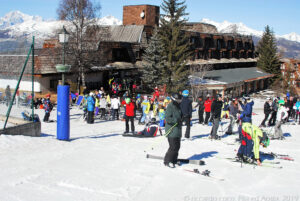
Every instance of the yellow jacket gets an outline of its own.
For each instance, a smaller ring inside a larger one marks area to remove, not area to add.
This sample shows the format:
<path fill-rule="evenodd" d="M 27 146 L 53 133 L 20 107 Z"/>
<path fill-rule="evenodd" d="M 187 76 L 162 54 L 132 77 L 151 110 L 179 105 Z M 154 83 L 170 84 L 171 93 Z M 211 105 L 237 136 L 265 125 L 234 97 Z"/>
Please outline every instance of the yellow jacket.
<path fill-rule="evenodd" d="M 251 136 L 253 143 L 254 143 L 253 148 L 254 155 L 255 159 L 259 159 L 259 152 L 260 138 L 264 137 L 263 136 L 263 133 L 261 129 L 260 128 L 256 126 L 251 124 L 252 123 L 243 123 L 242 126 L 242 130 Z"/>

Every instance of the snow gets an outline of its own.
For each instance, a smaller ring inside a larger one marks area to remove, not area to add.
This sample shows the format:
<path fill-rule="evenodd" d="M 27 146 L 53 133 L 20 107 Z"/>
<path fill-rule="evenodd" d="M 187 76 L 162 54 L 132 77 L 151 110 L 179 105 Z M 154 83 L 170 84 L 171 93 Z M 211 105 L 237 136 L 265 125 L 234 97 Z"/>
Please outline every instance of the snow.
<path fill-rule="evenodd" d="M 281 37 L 287 40 L 293 41 L 300 42 L 300 35 L 294 32 L 291 32 L 293 33 L 282 35 Z"/>
<path fill-rule="evenodd" d="M 214 25 L 220 33 L 231 33 L 235 32 L 239 34 L 246 35 L 251 35 L 259 37 L 262 37 L 263 33 L 263 31 L 253 29 L 249 27 L 241 22 L 235 23 L 224 20 L 223 22 L 217 22 L 210 19 L 204 18 L 201 21 L 201 22 Z M 300 42 L 300 35 L 294 32 L 291 32 L 291 33 L 283 35 L 276 35 L 277 38 L 283 38 L 287 40 L 293 41 Z"/>
<path fill-rule="evenodd" d="M 287 196 L 299 196 L 300 177 L 298 173 L 300 166 L 298 162 L 300 160 L 299 149 L 300 137 L 297 132 L 300 126 L 296 125 L 291 126 L 283 125 L 283 130 L 287 138 L 283 141 L 271 141 L 271 146 L 261 151 L 288 154 L 296 160 L 294 162 L 279 160 L 284 169 L 275 169 L 264 167 L 243 166 L 217 157 L 234 157 L 239 145 L 228 145 L 233 142 L 237 135 L 225 137 L 220 141 L 211 141 L 206 138 L 210 132 L 211 127 L 197 124 L 197 112 L 193 113 L 194 124 L 191 129 L 191 141 L 182 141 L 179 157 L 186 158 L 202 159 L 206 161 L 206 166 L 184 165 L 175 169 L 170 169 L 163 166 L 162 161 L 145 158 L 146 153 L 163 156 L 168 148 L 167 140 L 163 137 L 149 138 L 141 138 L 121 137 L 126 125 L 121 121 L 108 121 L 96 120 L 95 124 L 89 125 L 82 121 L 80 116 L 81 112 L 76 106 L 70 110 L 71 118 L 71 141 L 60 141 L 56 139 L 56 123 L 42 123 L 42 137 L 11 136 L 5 135 L 0 135 L 0 179 L 0 189 L 1 201 L 24 201 L 41 200 L 46 201 L 103 200 L 108 201 L 112 200 L 133 201 L 172 200 L 176 201 L 189 200 L 201 200 L 211 198 L 238 200 L 259 196 L 259 200 L 275 197 L 282 201 Z M 254 112 L 258 114 L 253 116 L 254 122 L 258 126 L 263 118 L 263 109 L 264 99 L 255 99 Z M 208 168 L 213 176 L 226 179 L 224 182 L 191 173 L 183 170 L 197 168 L 202 171 Z M 25 108 L 12 108 L 12 116 L 18 116 Z M 7 108 L 3 103 L 0 107 L 0 113 L 5 113 Z M 44 110 L 35 110 L 42 120 Z M 135 123 L 137 131 L 142 130 L 143 126 L 137 124 L 137 120 Z M 51 113 L 50 119 L 56 119 L 56 110 Z M 229 125 L 225 123 L 224 129 Z"/>

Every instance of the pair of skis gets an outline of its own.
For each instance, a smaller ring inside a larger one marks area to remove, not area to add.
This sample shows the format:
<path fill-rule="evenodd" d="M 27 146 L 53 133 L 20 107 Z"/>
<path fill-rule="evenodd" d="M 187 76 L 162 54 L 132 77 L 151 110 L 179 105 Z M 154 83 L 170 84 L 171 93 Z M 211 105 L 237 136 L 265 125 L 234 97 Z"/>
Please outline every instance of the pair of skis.
<path fill-rule="evenodd" d="M 205 161 L 201 160 L 196 160 L 184 159 L 180 159 L 180 158 L 176 160 L 180 163 L 192 164 L 197 165 L 205 165 Z M 158 156 L 147 154 L 146 157 L 147 158 L 162 160 L 164 160 L 164 157 Z"/>
<path fill-rule="evenodd" d="M 221 181 L 224 181 L 224 179 L 217 178 L 212 176 L 211 175 L 209 170 L 200 171 L 197 169 L 189 170 L 191 169 L 182 169 L 185 171 L 193 173 L 207 177 Z M 187 164 L 202 165 L 200 166 L 205 165 L 205 162 L 202 160 L 196 160 L 184 159 L 180 159 L 180 157 L 177 161 L 181 164 L 183 163 Z M 164 159 L 164 157 L 158 156 L 148 154 L 147 153 L 146 158 L 162 160 Z"/>
<path fill-rule="evenodd" d="M 280 164 L 280 162 L 267 161 L 263 161 L 263 163 L 262 161 L 260 167 L 265 167 L 278 169 L 282 169 L 284 167 L 280 166 L 276 166 Z M 231 157 L 224 158 L 218 157 L 216 158 L 228 160 L 232 162 L 240 163 L 242 164 L 255 166 L 255 167 L 259 165 L 255 163 L 253 163 L 246 162 L 236 159 L 238 158 L 229 158 Z"/>
<path fill-rule="evenodd" d="M 266 153 L 262 152 L 259 153 L 262 155 L 267 156 L 271 156 L 278 159 L 283 160 L 294 161 L 294 159 L 288 155 L 286 154 L 279 154 L 271 152 Z"/>

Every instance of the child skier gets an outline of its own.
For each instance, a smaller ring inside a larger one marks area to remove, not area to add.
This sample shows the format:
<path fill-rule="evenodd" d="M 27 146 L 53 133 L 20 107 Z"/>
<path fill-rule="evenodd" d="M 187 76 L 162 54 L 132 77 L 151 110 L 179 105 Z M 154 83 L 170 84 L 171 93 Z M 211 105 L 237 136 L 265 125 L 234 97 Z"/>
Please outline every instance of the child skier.
<path fill-rule="evenodd" d="M 88 114 L 87 121 L 88 124 L 93 124 L 94 122 L 94 114 L 95 104 L 95 100 L 93 96 L 94 95 L 91 91 L 89 95 L 89 97 L 87 99 L 87 110 Z"/>
<path fill-rule="evenodd" d="M 266 133 L 263 133 L 261 129 L 258 127 L 247 122 L 248 123 L 243 123 L 242 128 L 242 141 L 238 151 L 237 157 L 238 159 L 248 163 L 257 163 L 257 165 L 261 165 L 261 163 L 259 153 L 259 146 L 261 145 L 264 147 L 268 147 L 270 142 L 269 138 L 267 137 Z"/>
<path fill-rule="evenodd" d="M 165 125 L 165 111 L 162 105 L 159 105 L 159 113 L 160 125 L 159 123 L 160 127 L 164 127 Z"/>
<path fill-rule="evenodd" d="M 46 98 L 44 101 L 44 105 L 45 115 L 43 121 L 45 122 L 49 122 L 50 112 L 52 111 L 53 107 L 53 106 L 50 101 L 50 97 L 51 97 L 49 93 L 48 95 L 47 93 Z"/>
<path fill-rule="evenodd" d="M 148 116 L 147 118 L 150 108 L 150 102 L 148 101 L 148 97 L 146 96 L 144 96 L 144 99 L 142 103 L 141 104 L 143 114 L 140 122 L 141 124 L 145 124 L 145 120 L 146 121 L 148 120 Z"/>

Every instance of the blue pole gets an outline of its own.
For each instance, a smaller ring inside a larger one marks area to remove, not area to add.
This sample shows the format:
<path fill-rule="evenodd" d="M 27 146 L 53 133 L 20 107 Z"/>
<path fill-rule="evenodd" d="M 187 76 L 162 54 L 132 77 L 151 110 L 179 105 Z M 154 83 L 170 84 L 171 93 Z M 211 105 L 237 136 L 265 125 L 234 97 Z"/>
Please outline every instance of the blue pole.
<path fill-rule="evenodd" d="M 69 140 L 70 134 L 70 127 L 69 108 L 69 88 L 71 88 L 67 85 L 58 85 L 57 92 L 57 139 L 60 140 Z"/>

